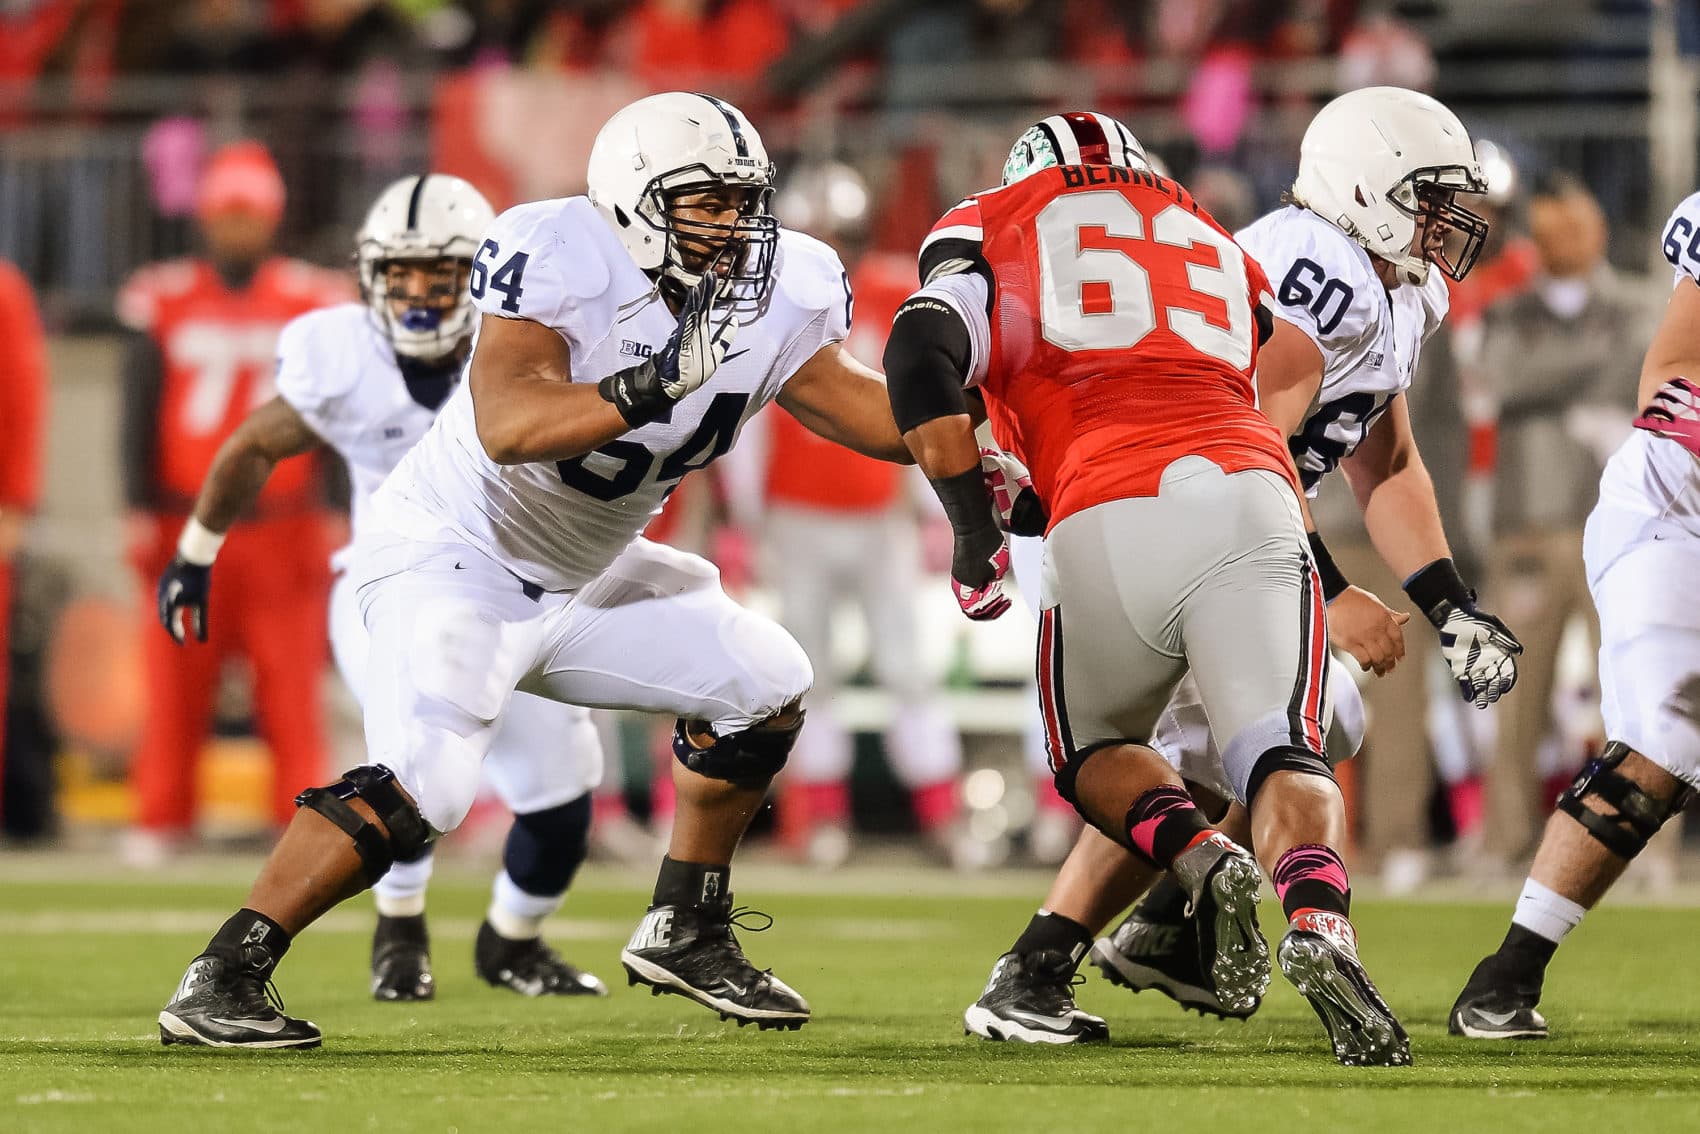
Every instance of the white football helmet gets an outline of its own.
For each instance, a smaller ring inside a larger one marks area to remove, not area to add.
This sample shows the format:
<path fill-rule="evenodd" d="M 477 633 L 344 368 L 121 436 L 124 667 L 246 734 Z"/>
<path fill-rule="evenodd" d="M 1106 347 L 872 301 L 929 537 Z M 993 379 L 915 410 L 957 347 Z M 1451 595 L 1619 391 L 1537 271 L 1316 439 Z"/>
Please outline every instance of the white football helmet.
<path fill-rule="evenodd" d="M 452 356 L 474 331 L 474 308 L 466 290 L 467 274 L 485 232 L 495 217 L 491 205 L 469 182 L 450 175 L 429 173 L 403 177 L 387 187 L 372 206 L 358 234 L 357 257 L 362 295 L 375 320 L 399 357 L 430 362 Z M 455 304 L 446 310 L 440 305 L 414 305 L 399 313 L 393 309 L 387 285 L 386 267 L 394 261 L 446 261 L 455 261 Z"/>
<path fill-rule="evenodd" d="M 1127 127 L 1109 116 L 1094 112 L 1069 112 L 1047 117 L 1026 130 L 1012 147 L 1003 169 L 1002 184 L 1007 186 L 1043 169 L 1064 165 L 1091 164 L 1117 166 L 1156 172 L 1141 145 Z"/>
<path fill-rule="evenodd" d="M 1453 280 L 1465 277 L 1479 254 L 1488 229 L 1486 220 L 1454 203 L 1456 192 L 1483 193 L 1489 187 L 1464 126 L 1452 111 L 1428 95 L 1398 87 L 1370 87 L 1342 94 L 1322 108 L 1308 127 L 1301 144 L 1299 172 L 1292 193 L 1299 202 L 1346 233 L 1373 255 L 1397 266 L 1404 281 L 1419 285 L 1426 281 L 1432 258 Z M 1426 213 L 1462 240 L 1414 253 L 1410 250 L 1420 220 Z"/>
<path fill-rule="evenodd" d="M 643 98 L 617 111 L 596 135 L 587 166 L 588 197 L 612 227 L 639 268 L 690 289 L 712 268 L 722 272 L 731 288 L 746 298 L 764 295 L 777 247 L 778 225 L 769 208 L 775 172 L 758 132 L 738 108 L 707 94 L 668 92 Z M 686 222 L 672 214 L 672 203 L 677 196 L 714 188 L 734 188 L 748 191 L 738 219 L 732 224 Z M 720 250 L 707 264 L 681 247 L 681 240 Z"/>

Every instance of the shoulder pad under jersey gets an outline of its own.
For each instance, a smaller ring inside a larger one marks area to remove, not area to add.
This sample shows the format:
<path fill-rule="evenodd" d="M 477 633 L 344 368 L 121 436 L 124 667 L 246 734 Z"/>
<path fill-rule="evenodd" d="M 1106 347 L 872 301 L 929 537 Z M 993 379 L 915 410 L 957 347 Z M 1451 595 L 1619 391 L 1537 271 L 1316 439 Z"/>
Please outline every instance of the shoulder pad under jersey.
<path fill-rule="evenodd" d="M 1265 216 L 1236 234 L 1235 239 L 1260 264 L 1269 280 L 1275 303 L 1272 313 L 1298 327 L 1316 343 L 1326 359 L 1372 332 L 1382 306 L 1377 299 L 1383 288 L 1364 249 L 1337 228 L 1304 208 L 1288 207 Z"/>
<path fill-rule="evenodd" d="M 483 313 L 534 320 L 562 331 L 573 331 L 574 313 L 607 291 L 611 277 L 607 257 L 619 244 L 586 197 L 571 197 L 528 203 L 507 210 L 492 223 L 476 255 L 469 288 L 474 304 Z"/>
<path fill-rule="evenodd" d="M 1685 199 L 1674 209 L 1663 230 L 1662 249 L 1664 256 L 1679 275 L 1686 275 L 1700 283 L 1700 192 L 1696 192 Z"/>

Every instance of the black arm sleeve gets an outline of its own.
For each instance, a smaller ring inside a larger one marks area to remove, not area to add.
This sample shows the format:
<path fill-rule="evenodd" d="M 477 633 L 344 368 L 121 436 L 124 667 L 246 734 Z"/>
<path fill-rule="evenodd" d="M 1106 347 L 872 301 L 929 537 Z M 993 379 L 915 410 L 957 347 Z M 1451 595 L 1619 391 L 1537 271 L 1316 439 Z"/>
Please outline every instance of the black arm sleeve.
<path fill-rule="evenodd" d="M 898 309 L 885 349 L 883 361 L 894 419 L 903 434 L 931 420 L 970 412 L 963 388 L 969 370 L 971 351 L 968 330 L 959 315 L 945 303 L 928 296 L 913 296 Z"/>
<path fill-rule="evenodd" d="M 159 405 L 163 380 L 163 360 L 157 345 L 149 334 L 133 333 L 127 342 L 122 367 L 121 470 L 125 503 L 132 509 L 152 510 L 161 504 L 156 477 L 156 456 Z"/>
<path fill-rule="evenodd" d="M 1274 332 L 1274 317 L 1266 305 L 1260 302 L 1255 306 L 1253 311 L 1258 345 L 1260 347 L 1268 342 Z"/>

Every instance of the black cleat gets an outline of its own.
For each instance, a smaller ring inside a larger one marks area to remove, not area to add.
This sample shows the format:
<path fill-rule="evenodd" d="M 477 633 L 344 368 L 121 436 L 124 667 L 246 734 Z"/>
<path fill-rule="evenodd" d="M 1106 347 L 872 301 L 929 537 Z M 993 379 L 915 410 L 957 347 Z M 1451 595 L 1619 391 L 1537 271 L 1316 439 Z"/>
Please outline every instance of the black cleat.
<path fill-rule="evenodd" d="M 964 1012 L 964 1032 L 989 1040 L 1059 1045 L 1108 1041 L 1109 1031 L 1105 1021 L 1078 1008 L 1071 992 L 1077 979 L 1075 962 L 1068 954 L 1055 950 L 1044 950 L 1029 954 L 1006 953 L 998 959 L 981 997 Z"/>
<path fill-rule="evenodd" d="M 1195 921 L 1187 916 L 1171 922 L 1151 919 L 1138 905 L 1112 934 L 1095 942 L 1088 959 L 1110 983 L 1138 992 L 1155 990 L 1167 995 L 1184 1009 L 1227 1019 L 1247 1019 L 1257 1010 L 1257 1003 L 1244 1010 L 1228 1010 L 1217 996 L 1213 978 L 1202 966 Z"/>
<path fill-rule="evenodd" d="M 371 989 L 373 997 L 380 1001 L 426 1001 L 434 999 L 435 989 L 429 954 L 429 939 L 425 918 L 423 914 L 417 916 L 395 917 L 379 916 L 373 937 L 371 961 Z"/>
<path fill-rule="evenodd" d="M 223 1048 L 267 1049 L 316 1048 L 321 1044 L 321 1031 L 312 1022 L 284 1015 L 282 1000 L 268 979 L 272 964 L 269 952 L 260 946 L 250 946 L 241 951 L 207 951 L 192 961 L 173 997 L 157 1017 L 162 1045 L 181 1044 Z"/>
<path fill-rule="evenodd" d="M 748 961 L 733 931 L 733 926 L 761 932 L 772 922 L 756 926 L 738 924 L 737 919 L 745 916 L 767 918 L 765 914 L 745 909 L 733 910 L 729 893 L 722 902 L 699 907 L 679 905 L 651 906 L 620 957 L 631 985 L 647 984 L 656 996 L 664 992 L 686 996 L 740 1026 L 754 1021 L 761 1028 L 799 1029 L 811 1016 L 807 1001 L 768 970 L 756 970 Z"/>
<path fill-rule="evenodd" d="M 1412 1063 L 1407 1034 L 1369 978 L 1356 954 L 1355 932 L 1346 918 L 1332 913 L 1309 911 L 1296 916 L 1277 953 L 1282 972 L 1310 1003 L 1327 1030 L 1336 1059 L 1346 1066 L 1407 1066 Z"/>
<path fill-rule="evenodd" d="M 607 996 L 609 991 L 601 979 L 566 962 L 540 938 L 516 939 L 503 938 L 487 920 L 481 925 L 475 944 L 474 964 L 477 975 L 493 987 L 504 987 L 525 996 Z"/>
<path fill-rule="evenodd" d="M 1547 1021 L 1536 1008 L 1541 994 L 1541 982 L 1516 973 L 1496 953 L 1485 958 L 1478 964 L 1452 1008 L 1448 1021 L 1450 1034 L 1475 1039 L 1546 1039 L 1549 1034 Z"/>

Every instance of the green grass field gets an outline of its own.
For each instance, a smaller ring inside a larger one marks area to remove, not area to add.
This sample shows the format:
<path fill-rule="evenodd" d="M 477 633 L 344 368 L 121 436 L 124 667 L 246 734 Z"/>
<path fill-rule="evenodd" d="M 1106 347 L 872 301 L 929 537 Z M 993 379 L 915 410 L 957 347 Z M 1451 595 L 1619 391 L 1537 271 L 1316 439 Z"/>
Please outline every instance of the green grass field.
<path fill-rule="evenodd" d="M 55 870 L 14 870 L 0 857 L 0 1131 L 591 1131 L 652 1130 L 1157 1131 L 1230 1121 L 1249 1131 L 1700 1130 L 1700 910 L 1625 906 L 1599 910 L 1554 963 L 1546 1008 L 1557 1038 L 1545 1044 L 1477 1045 L 1446 1036 L 1443 1014 L 1475 959 L 1501 936 L 1508 904 L 1360 902 L 1365 960 L 1413 1034 L 1414 1069 L 1352 1071 L 1333 1064 L 1316 1019 L 1279 976 L 1260 1014 L 1247 1024 L 1200 1021 L 1152 993 L 1136 998 L 1093 977 L 1081 990 L 1081 1003 L 1111 1020 L 1111 1045 L 1060 1051 L 964 1039 L 959 1015 L 1044 890 L 1039 874 L 963 884 L 943 874 L 857 872 L 829 895 L 821 881 L 747 870 L 739 893 L 779 919 L 773 931 L 743 938 L 755 961 L 775 967 L 813 1002 L 816 1020 L 797 1034 L 738 1029 L 681 1000 L 626 988 L 616 957 L 646 898 L 635 877 L 590 871 L 554 938 L 568 956 L 619 985 L 609 1000 L 529 1002 L 478 984 L 470 970 L 470 940 L 485 901 L 482 882 L 464 875 L 441 879 L 431 898 L 440 999 L 424 1006 L 379 1005 L 366 998 L 367 901 L 352 902 L 298 942 L 279 975 L 288 1006 L 326 1030 L 323 1050 L 297 1053 L 230 1053 L 159 1046 L 153 1018 L 191 956 L 240 897 L 252 866 L 241 861 L 200 871 L 197 881 L 153 882 L 91 869 L 82 880 L 56 881 Z M 1271 900 L 1265 927 L 1280 919 Z"/>

